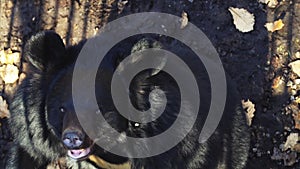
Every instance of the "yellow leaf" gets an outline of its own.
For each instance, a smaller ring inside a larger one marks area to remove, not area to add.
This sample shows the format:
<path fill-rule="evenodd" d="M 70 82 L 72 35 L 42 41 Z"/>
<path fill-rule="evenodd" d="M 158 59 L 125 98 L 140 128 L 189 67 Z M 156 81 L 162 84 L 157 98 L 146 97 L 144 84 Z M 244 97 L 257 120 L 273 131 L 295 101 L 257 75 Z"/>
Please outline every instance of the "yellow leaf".
<path fill-rule="evenodd" d="M 300 78 L 300 60 L 295 60 L 297 61 L 294 61 L 288 64 L 289 68 L 290 67 L 292 71 L 293 72 L 299 76 Z"/>
<path fill-rule="evenodd" d="M 259 0 L 259 2 L 266 4 L 267 4 L 267 6 L 271 8 L 275 8 L 278 4 L 278 1 L 276 0 Z"/>
<path fill-rule="evenodd" d="M 294 146 L 295 145 L 297 144 L 298 140 L 298 133 L 290 133 L 290 135 L 288 136 L 286 141 L 282 149 L 284 151 L 285 151 L 290 148 L 292 149 Z"/>
<path fill-rule="evenodd" d="M 273 32 L 279 30 L 281 30 L 284 26 L 283 21 L 280 19 L 272 23 L 266 23 L 265 26 L 266 27 L 268 31 Z"/>
<path fill-rule="evenodd" d="M 20 57 L 21 57 L 19 52 L 12 52 L 9 48 L 9 50 L 5 52 L 4 50 L 0 51 L 0 63 L 3 64 L 16 64 L 20 62 Z"/>
<path fill-rule="evenodd" d="M 255 18 L 254 20 L 254 15 L 249 12 L 246 10 L 242 8 L 239 8 L 229 7 L 229 9 L 228 9 L 233 17 L 233 21 L 235 26 L 239 31 L 244 32 L 249 32 L 253 30 L 254 26 Z"/>
<path fill-rule="evenodd" d="M 182 16 L 180 20 L 181 22 L 181 24 L 180 28 L 182 29 L 186 27 L 188 23 L 188 19 L 187 15 L 188 17 L 187 13 L 183 11 L 182 14 Z"/>
<path fill-rule="evenodd" d="M 255 105 L 248 99 L 247 101 L 243 100 L 242 101 L 242 106 L 243 108 L 246 112 L 246 117 L 248 126 L 251 126 L 253 117 L 254 117 L 255 109 Z"/>
<path fill-rule="evenodd" d="M 298 113 L 294 113 L 293 116 L 295 125 L 293 126 L 297 129 L 300 130 L 300 112 L 296 112 Z M 298 100 L 297 98 L 295 102 L 298 103 L 299 103 L 299 97 Z"/>
<path fill-rule="evenodd" d="M 7 84 L 16 82 L 18 78 L 18 75 L 19 71 L 17 67 L 13 65 L 7 64 L 9 65 L 4 65 L 0 67 L 0 76 L 4 81 Z"/>

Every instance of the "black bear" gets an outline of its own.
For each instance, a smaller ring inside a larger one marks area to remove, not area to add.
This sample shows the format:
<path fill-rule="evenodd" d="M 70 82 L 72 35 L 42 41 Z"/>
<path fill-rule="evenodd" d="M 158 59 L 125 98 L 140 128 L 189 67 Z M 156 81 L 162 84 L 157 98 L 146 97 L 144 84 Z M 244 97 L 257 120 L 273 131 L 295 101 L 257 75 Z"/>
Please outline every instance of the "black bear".
<path fill-rule="evenodd" d="M 157 155 L 143 158 L 134 158 L 117 155 L 108 151 L 97 145 L 95 140 L 88 136 L 76 116 L 72 98 L 72 74 L 76 60 L 85 42 L 84 41 L 75 46 L 65 47 L 59 35 L 51 31 L 44 31 L 32 37 L 25 46 L 25 56 L 30 65 L 30 70 L 27 76 L 18 89 L 10 106 L 11 115 L 10 122 L 10 128 L 15 140 L 16 145 L 11 150 L 6 165 L 9 169 L 15 168 L 20 169 L 46 168 L 54 162 L 64 158 L 62 167 L 75 169 L 78 168 L 90 169 L 97 168 L 158 169 L 214 169 L 218 168 L 241 169 L 245 167 L 247 161 L 249 145 L 249 134 L 246 123 L 245 116 L 238 97 L 229 80 L 228 81 L 226 106 L 221 120 L 214 134 L 204 144 L 198 141 L 199 135 L 209 108 L 211 99 L 209 79 L 201 63 L 185 60 L 196 75 L 197 82 L 199 86 L 201 99 L 200 112 L 193 127 L 180 143 L 167 151 Z M 146 110 L 153 106 L 160 106 L 160 95 L 151 96 L 151 91 L 158 89 L 164 91 L 167 102 L 164 112 L 154 121 L 145 123 L 138 123 L 122 116 L 114 106 L 112 99 L 110 86 L 113 73 L 124 58 L 132 53 L 148 48 L 165 48 L 179 55 L 183 51 L 172 45 L 165 47 L 162 43 L 151 38 L 142 39 L 138 36 L 121 42 L 111 49 L 99 67 L 96 79 L 96 95 L 99 108 L 109 125 L 99 124 L 100 135 L 98 139 L 106 140 L 112 146 L 126 143 L 127 139 L 122 139 L 123 135 L 138 138 L 147 138 L 160 134 L 172 126 L 177 117 L 178 110 L 182 108 L 186 111 L 185 104 L 179 105 L 184 101 L 188 107 L 189 100 L 181 100 L 180 90 L 174 79 L 167 73 L 159 69 L 160 65 L 155 69 L 147 69 L 140 72 L 131 80 L 128 92 L 131 103 L 137 110 Z M 110 137 L 107 128 L 112 127 L 121 134 L 117 137 Z M 137 145 L 132 148 L 142 151 L 147 151 L 148 143 L 144 141 L 144 145 Z M 181 135 L 179 128 L 175 134 Z M 183 52 L 184 55 L 193 54 Z M 126 147 L 123 151 L 127 151 Z"/>

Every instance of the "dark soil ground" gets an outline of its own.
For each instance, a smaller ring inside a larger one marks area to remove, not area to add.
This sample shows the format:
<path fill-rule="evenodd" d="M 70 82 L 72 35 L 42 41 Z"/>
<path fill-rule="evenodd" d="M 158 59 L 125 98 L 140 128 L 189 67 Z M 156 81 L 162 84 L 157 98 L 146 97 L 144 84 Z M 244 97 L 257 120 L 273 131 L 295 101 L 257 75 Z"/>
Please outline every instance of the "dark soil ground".
<path fill-rule="evenodd" d="M 243 99 L 251 101 L 255 106 L 255 115 L 250 128 L 251 136 L 251 147 L 248 168 L 265 169 L 290 168 L 294 169 L 300 168 L 299 159 L 299 148 L 294 148 L 283 151 L 282 147 L 290 133 L 299 133 L 297 125 L 300 115 L 299 104 L 296 100 L 300 94 L 299 81 L 300 77 L 293 73 L 288 65 L 292 61 L 300 59 L 300 0 L 281 0 L 275 8 L 271 8 L 255 0 L 181 0 L 177 1 L 171 0 L 133 0 L 129 1 L 121 0 L 104 0 L 100 1 L 92 0 L 24 0 L 20 1 L 14 0 L 0 0 L 0 50 L 11 50 L 16 53 L 22 53 L 24 43 L 30 36 L 39 31 L 48 29 L 54 30 L 61 35 L 67 45 L 71 45 L 96 34 L 99 29 L 108 22 L 124 15 L 139 12 L 153 11 L 169 13 L 181 17 L 182 12 L 187 12 L 189 21 L 201 29 L 211 41 L 221 57 L 225 68 L 237 85 Z M 254 14 L 255 18 L 254 30 L 248 33 L 239 32 L 235 27 L 231 15 L 228 10 L 229 6 L 243 8 Z M 1 126 L 0 135 L 0 168 L 3 168 L 3 161 L 12 142 L 10 135 L 7 129 L 7 118 L 1 118 L 0 122 Z M 0 79 L 0 94 L 9 104 L 17 84 L 6 84 Z M 264 26 L 265 22 L 272 22 L 278 19 L 282 19 L 285 25 L 281 30 L 272 33 L 268 32 Z M 20 72 L 26 72 L 26 63 L 17 64 Z"/>

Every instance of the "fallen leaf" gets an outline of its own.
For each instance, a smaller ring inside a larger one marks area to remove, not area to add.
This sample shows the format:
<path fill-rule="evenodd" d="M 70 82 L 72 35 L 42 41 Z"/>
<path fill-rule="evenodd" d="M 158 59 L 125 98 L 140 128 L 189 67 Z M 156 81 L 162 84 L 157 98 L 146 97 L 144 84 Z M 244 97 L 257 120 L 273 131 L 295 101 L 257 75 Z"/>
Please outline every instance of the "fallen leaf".
<path fill-rule="evenodd" d="M 246 9 L 240 8 L 229 7 L 229 9 L 228 9 L 233 17 L 234 24 L 237 29 L 242 32 L 249 32 L 253 30 L 254 26 L 255 18 L 254 20 L 254 15 L 247 11 Z"/>
<path fill-rule="evenodd" d="M 281 30 L 284 26 L 283 21 L 280 19 L 272 23 L 267 23 L 264 25 L 269 32 L 273 32 L 279 30 Z"/>
<path fill-rule="evenodd" d="M 128 0 L 122 1 L 123 0 L 119 0 L 118 3 L 118 13 L 120 14 L 123 10 L 128 2 Z"/>
<path fill-rule="evenodd" d="M 180 20 L 181 24 L 180 28 L 182 29 L 186 27 L 188 23 L 188 17 L 187 13 L 183 11 L 182 14 L 182 16 Z"/>
<path fill-rule="evenodd" d="M 290 133 L 290 135 L 288 136 L 286 141 L 284 145 L 282 150 L 285 151 L 290 148 L 291 149 L 297 144 L 298 140 L 298 133 Z"/>
<path fill-rule="evenodd" d="M 19 52 L 13 52 L 9 49 L 10 50 L 4 51 L 5 50 L 0 51 L 0 63 L 3 64 L 18 64 L 20 62 L 20 58 L 21 56 Z"/>
<path fill-rule="evenodd" d="M 0 67 L 0 76 L 4 81 L 7 84 L 13 83 L 17 81 L 18 77 L 19 70 L 18 69 L 16 66 L 9 64 L 8 65 L 4 65 Z"/>
<path fill-rule="evenodd" d="M 8 111 L 8 106 L 6 102 L 2 97 L 1 95 L 0 97 L 0 118 L 9 118 L 10 116 L 9 109 Z"/>
<path fill-rule="evenodd" d="M 259 0 L 259 2 L 266 4 L 267 4 L 267 6 L 271 8 L 275 8 L 278 4 L 278 1 L 276 0 Z"/>
<path fill-rule="evenodd" d="M 272 90 L 273 95 L 279 95 L 283 94 L 286 90 L 286 85 L 285 80 L 283 76 L 279 76 L 279 75 L 275 77 L 272 81 L 272 86 L 271 86 L 273 90 Z"/>
<path fill-rule="evenodd" d="M 5 55 L 6 55 L 4 50 L 1 50 L 0 53 L 0 62 L 1 64 L 3 59 L 1 59 L 5 57 Z"/>
<path fill-rule="evenodd" d="M 248 99 L 247 101 L 243 100 L 242 101 L 242 106 L 243 108 L 246 112 L 246 117 L 248 126 L 251 126 L 253 117 L 254 117 L 255 109 L 255 105 Z"/>
<path fill-rule="evenodd" d="M 300 152 L 300 143 L 297 143 L 295 146 L 294 144 L 293 151 Z"/>
<path fill-rule="evenodd" d="M 6 4 L 6 7 L 10 9 L 10 7 L 11 9 L 14 5 L 12 1 L 8 1 Z"/>
<path fill-rule="evenodd" d="M 288 65 L 292 70 L 292 71 L 298 75 L 299 78 L 300 76 L 300 60 L 297 60 L 292 62 Z"/>
<path fill-rule="evenodd" d="M 275 90 L 281 86 L 283 84 L 284 84 L 283 78 L 280 76 L 278 76 L 274 78 L 272 85 L 272 89 Z"/>
<path fill-rule="evenodd" d="M 300 112 L 296 112 L 298 113 L 293 113 L 294 120 L 295 124 L 295 128 L 299 130 L 300 130 Z M 297 100 L 296 102 L 298 102 Z"/>
<path fill-rule="evenodd" d="M 300 97 L 297 97 L 294 101 L 295 103 L 300 104 Z"/>
<path fill-rule="evenodd" d="M 295 54 L 295 58 L 300 58 L 300 52 L 296 52 Z"/>

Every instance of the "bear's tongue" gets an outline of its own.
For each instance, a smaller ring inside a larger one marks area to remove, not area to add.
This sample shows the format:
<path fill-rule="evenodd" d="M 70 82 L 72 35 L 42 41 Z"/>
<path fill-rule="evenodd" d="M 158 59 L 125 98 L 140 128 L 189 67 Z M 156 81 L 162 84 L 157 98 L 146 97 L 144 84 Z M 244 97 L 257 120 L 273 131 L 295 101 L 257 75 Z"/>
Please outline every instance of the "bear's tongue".
<path fill-rule="evenodd" d="M 72 150 L 68 150 L 68 156 L 69 156 L 74 159 L 79 159 L 86 156 L 90 153 L 90 148 L 85 148 L 87 149 L 83 149 L 75 150 L 76 149 Z"/>

